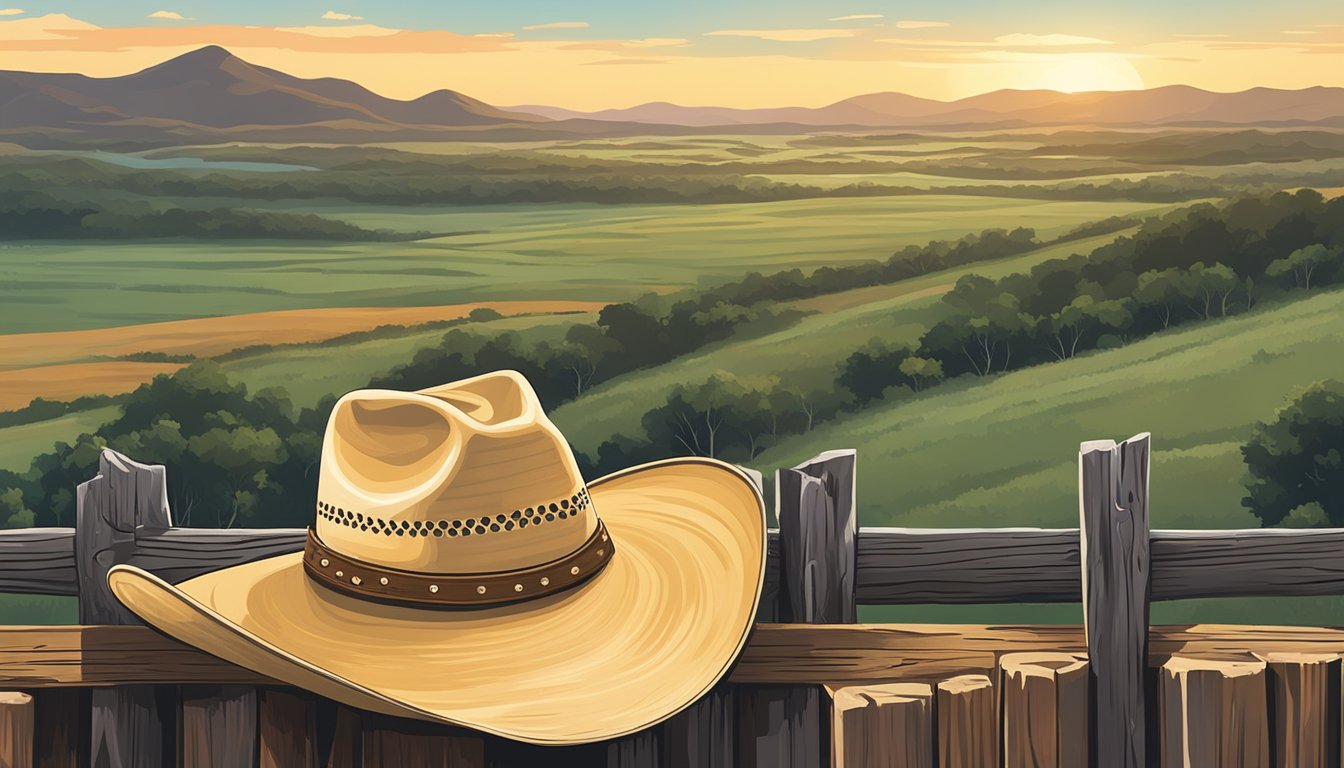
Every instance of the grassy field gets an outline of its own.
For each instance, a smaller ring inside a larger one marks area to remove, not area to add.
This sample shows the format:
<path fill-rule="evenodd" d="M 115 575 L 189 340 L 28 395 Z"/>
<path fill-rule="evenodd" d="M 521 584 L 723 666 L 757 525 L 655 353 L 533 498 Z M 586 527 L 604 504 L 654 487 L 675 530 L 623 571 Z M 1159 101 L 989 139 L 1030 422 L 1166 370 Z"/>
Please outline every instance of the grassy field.
<path fill-rule="evenodd" d="M 581 398 L 557 409 L 551 416 L 577 449 L 592 454 L 600 443 L 614 433 L 637 434 L 643 412 L 660 403 L 679 384 L 700 383 L 720 369 L 741 377 L 774 376 L 804 390 L 833 386 L 837 367 L 852 351 L 874 337 L 889 343 L 916 345 L 921 334 L 940 317 L 939 297 L 963 274 L 972 273 L 994 278 L 1026 270 L 1043 261 L 1090 251 L 1122 234 L 1116 233 L 1042 248 L 1020 256 L 934 273 L 890 285 L 864 288 L 797 302 L 795 307 L 815 313 L 789 326 L 767 334 L 730 339 L 656 368 L 633 372 L 594 388 Z"/>
<path fill-rule="evenodd" d="M 756 464 L 766 470 L 795 464 L 825 449 L 851 447 L 859 450 L 861 524 L 922 527 L 1077 526 L 1077 447 L 1081 441 L 1152 432 L 1151 523 L 1154 528 L 1257 528 L 1258 520 L 1240 506 L 1244 470 L 1239 451 L 1257 421 L 1269 419 L 1300 387 L 1323 378 L 1344 378 L 1344 358 L 1338 354 L 1344 291 L 1333 291 L 1232 319 L 1171 331 L 1123 348 L 983 380 L 959 380 L 921 396 L 864 411 L 789 440 L 759 456 Z M 1161 606 L 1153 615 L 1196 621 L 1252 620 L 1256 623 L 1344 623 L 1343 600 L 1199 601 Z M 876 617 L 910 617 L 913 609 L 881 609 Z M 936 609 L 931 615 L 975 617 L 952 609 Z"/>
<path fill-rule="evenodd" d="M 32 458 L 51 449 L 56 441 L 70 442 L 81 433 L 94 431 L 97 427 L 115 418 L 121 410 L 116 405 L 66 415 L 55 419 L 20 425 L 0 428 L 0 468 L 18 472 L 28 469 Z"/>
<path fill-rule="evenodd" d="M 90 329 L 202 317 L 296 309 L 419 306 L 510 300 L 623 300 L 653 290 L 667 290 L 737 277 L 746 271 L 817 266 L 883 258 L 904 245 L 954 237 L 992 227 L 1032 226 L 1046 239 L 1090 220 L 1154 210 L 1162 205 L 1120 202 L 1071 202 L 931 195 L 887 198 L 821 199 L 752 204 L 680 205 L 537 205 L 392 207 L 329 203 L 277 204 L 272 207 L 323 214 L 366 227 L 461 233 L 417 242 L 334 244 L 280 242 L 16 243 L 0 247 L 0 332 L 9 333 Z"/>

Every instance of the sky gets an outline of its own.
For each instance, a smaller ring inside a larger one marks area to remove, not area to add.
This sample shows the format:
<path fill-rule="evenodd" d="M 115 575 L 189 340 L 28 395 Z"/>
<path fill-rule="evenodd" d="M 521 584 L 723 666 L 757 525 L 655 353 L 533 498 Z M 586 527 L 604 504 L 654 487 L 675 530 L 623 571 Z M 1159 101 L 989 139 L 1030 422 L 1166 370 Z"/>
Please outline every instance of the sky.
<path fill-rule="evenodd" d="M 95 0 L 0 0 L 0 69 L 80 73 L 101 77 L 127 74 L 208 44 L 220 44 L 245 60 L 302 77 L 337 77 L 354 80 L 381 94 L 406 100 L 445 87 L 500 106 L 546 104 L 584 110 L 626 107 L 653 101 L 738 107 L 821 106 L 855 95 L 889 90 L 946 101 L 1000 89 L 1127 90 L 1181 84 L 1225 92 L 1257 87 L 1344 86 L 1344 2 L 1333 0 L 1269 3 L 1238 0 L 1134 0 L 1122 6 L 1113 2 L 981 0 L 882 0 L 679 0 L 675 3 L 628 0 L 349 0 L 295 1 Z"/>

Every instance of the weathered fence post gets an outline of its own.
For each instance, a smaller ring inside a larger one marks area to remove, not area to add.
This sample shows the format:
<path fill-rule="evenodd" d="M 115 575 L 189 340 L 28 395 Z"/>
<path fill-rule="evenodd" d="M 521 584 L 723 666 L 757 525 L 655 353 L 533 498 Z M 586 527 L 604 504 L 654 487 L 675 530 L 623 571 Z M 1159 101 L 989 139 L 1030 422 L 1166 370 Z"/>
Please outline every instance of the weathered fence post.
<path fill-rule="evenodd" d="M 1147 675 L 1150 581 L 1148 490 L 1150 436 L 1145 432 L 1120 444 L 1107 440 L 1081 443 L 1079 454 L 1082 599 L 1090 665 L 1095 692 L 1093 757 L 1098 768 L 1142 768 L 1146 754 L 1145 680 Z"/>
<path fill-rule="evenodd" d="M 1000 660 L 1000 691 L 1003 715 L 1003 768 L 1069 768 L 1088 765 L 1089 743 L 1088 722 L 1089 700 L 1088 662 L 1077 655 L 1053 652 L 1023 652 L 1004 655 Z"/>
<path fill-rule="evenodd" d="M 832 692 L 831 768 L 882 768 L 886 766 L 901 766 L 905 768 L 933 768 L 935 763 L 933 690 L 930 685 L 923 683 L 891 683 L 876 685 L 843 687 Z"/>
<path fill-rule="evenodd" d="M 1297 766 L 1340 766 L 1340 682 L 1341 662 L 1338 654 L 1313 653 L 1271 652 L 1255 655 L 1266 663 L 1268 672 L 1271 743 L 1274 747 L 1273 764 L 1276 768 L 1291 768 Z"/>
<path fill-rule="evenodd" d="M 107 585 L 106 575 L 113 565 L 126 562 L 133 554 L 137 534 L 141 529 L 162 530 L 171 527 L 164 467 L 142 465 L 106 448 L 100 456 L 98 475 L 78 486 L 75 547 L 79 592 L 79 611 L 81 624 L 139 624 L 135 616 L 118 602 Z M 92 768 L 155 768 L 175 762 L 173 742 L 174 707 L 152 686 L 119 686 L 91 691 Z"/>
<path fill-rule="evenodd" d="M 1172 656 L 1161 668 L 1162 746 L 1162 765 L 1166 768 L 1198 768 L 1226 765 L 1265 766 L 1270 765 L 1265 662 L 1248 658 L 1228 660 Z"/>
<path fill-rule="evenodd" d="M 938 761 L 939 768 L 996 768 L 998 759 L 998 743 L 999 719 L 995 704 L 995 692 L 988 677 L 980 674 L 967 674 L 942 681 L 936 687 L 936 698 Z"/>
<path fill-rule="evenodd" d="M 34 765 L 35 745 L 35 709 L 32 696 L 19 692 L 0 692 L 0 766 L 7 768 L 30 768 Z"/>
<path fill-rule="evenodd" d="M 277 689 L 264 689 L 259 695 L 258 768 L 318 768 L 316 703 L 311 697 L 294 692 Z"/>
<path fill-rule="evenodd" d="M 258 706 L 255 688 L 247 686 L 207 686 L 194 685 L 181 687 L 181 702 L 179 750 L 181 768 L 202 768 L 242 766 L 250 768 L 257 761 Z"/>
<path fill-rule="evenodd" d="M 730 686 L 725 681 L 700 700 L 662 725 L 662 764 L 671 768 L 731 768 L 734 764 L 734 712 L 735 698 Z"/>
<path fill-rule="evenodd" d="M 779 621 L 798 623 L 854 623 L 856 619 L 855 580 L 856 558 L 855 450 L 836 450 L 825 452 L 792 469 L 777 470 L 775 483 L 776 513 L 779 524 Z M 775 766 L 797 768 L 822 765 L 828 758 L 827 738 L 828 702 L 820 686 L 766 687 L 739 690 L 739 764 L 746 766 Z"/>

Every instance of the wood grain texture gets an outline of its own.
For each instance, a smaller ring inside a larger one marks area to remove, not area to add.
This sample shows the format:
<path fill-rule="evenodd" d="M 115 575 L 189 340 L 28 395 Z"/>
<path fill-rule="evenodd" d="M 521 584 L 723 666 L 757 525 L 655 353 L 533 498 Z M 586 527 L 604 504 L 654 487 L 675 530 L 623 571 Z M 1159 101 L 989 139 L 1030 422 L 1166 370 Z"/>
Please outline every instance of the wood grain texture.
<path fill-rule="evenodd" d="M 100 455 L 98 475 L 78 486 L 75 546 L 80 618 L 81 622 L 138 626 L 139 620 L 115 599 L 105 577 L 112 566 L 129 560 L 140 532 L 171 528 L 164 467 L 141 464 L 106 448 Z M 142 686 L 131 686 L 91 692 L 91 764 L 96 768 L 121 768 L 125 766 L 155 766 L 167 764 L 173 751 L 174 706 L 157 690 Z"/>
<path fill-rule="evenodd" d="M 792 469 L 779 469 L 776 474 L 776 512 L 780 527 L 781 621 L 801 623 L 853 623 L 858 619 L 854 580 L 856 567 L 855 451 L 828 451 Z"/>
<path fill-rule="evenodd" d="M 54 688 L 35 691 L 36 723 L 36 763 L 43 768 L 76 768 L 87 763 L 87 740 L 89 732 L 89 696 L 86 690 Z"/>
<path fill-rule="evenodd" d="M 958 676 L 938 683 L 935 690 L 938 764 L 940 768 L 997 768 L 999 720 L 991 679 L 986 675 L 972 674 Z"/>
<path fill-rule="evenodd" d="M 627 737 L 611 741 L 607 745 L 606 768 L 658 768 L 661 764 L 661 752 L 657 729 L 646 729 Z"/>
<path fill-rule="evenodd" d="M 822 739 L 822 724 L 818 721 L 822 708 L 822 688 L 818 685 L 793 686 L 753 686 L 738 688 L 734 694 L 738 706 L 737 765 L 743 768 L 806 768 L 823 765 L 826 752 Z"/>
<path fill-rule="evenodd" d="M 0 531 L 0 593 L 14 593 L 69 596 L 75 595 L 78 577 L 75 565 L 75 528 L 33 528 Z"/>
<path fill-rule="evenodd" d="M 934 768 L 933 689 L 926 683 L 889 683 L 867 686 L 853 686 L 836 689 L 831 695 L 831 768 L 880 768 L 893 765 L 911 768 Z"/>
<path fill-rule="evenodd" d="M 316 735 L 318 746 L 319 763 L 329 768 L 361 768 L 364 764 L 364 752 L 363 748 L 364 730 L 360 714 L 355 710 L 329 702 L 324 702 L 323 713 L 319 717 Z"/>
<path fill-rule="evenodd" d="M 734 725 L 735 703 L 733 690 L 729 685 L 721 684 L 708 694 L 682 712 L 665 722 L 661 734 L 663 765 L 681 768 L 732 768 L 736 744 Z"/>
<path fill-rule="evenodd" d="M 1110 440 L 1082 443 L 1079 453 L 1081 550 L 1083 605 L 1089 664 L 1095 684 L 1094 718 L 1095 754 L 1097 768 L 1142 768 L 1146 752 L 1145 677 L 1148 659 L 1149 583 L 1150 571 L 1148 505 L 1149 436 L 1143 433 L 1119 445 Z"/>
<path fill-rule="evenodd" d="M 0 766 L 7 768 L 30 768 L 34 765 L 36 716 L 33 697 L 27 693 L 12 691 L 0 691 Z"/>
<path fill-rule="evenodd" d="M 266 688 L 259 692 L 258 717 L 258 768 L 316 768 L 318 761 L 316 738 L 316 703 L 308 695 L 277 689 Z"/>
<path fill-rule="evenodd" d="M 407 731 L 382 726 L 370 727 L 366 726 L 363 739 L 363 765 L 367 768 L 485 768 L 484 741 L 481 737 L 422 732 L 418 729 Z"/>
<path fill-rule="evenodd" d="M 208 686 L 193 685 L 182 687 L 180 693 L 179 765 L 183 768 L 249 768 L 257 762 L 258 709 L 256 689 L 248 686 Z"/>
<path fill-rule="evenodd" d="M 1004 653 L 1024 651 L 1086 652 L 1082 627 L 1064 625 L 1010 626 L 921 624 L 807 625 L 757 624 L 728 681 L 746 685 L 845 684 L 909 680 L 935 682 L 962 674 L 989 674 Z M 0 686 L 21 689 L 205 683 L 263 685 L 281 685 L 275 681 L 209 655 L 143 627 L 117 626 L 93 627 L 77 626 L 0 626 Z M 1206 654 L 1281 651 L 1311 653 L 1344 653 L 1344 630 L 1327 628 L 1250 626 L 1205 624 L 1151 627 L 1148 664 L 1159 666 L 1175 653 Z"/>
<path fill-rule="evenodd" d="M 1002 752 L 1004 768 L 1070 768 L 1089 765 L 1089 673 L 1087 660 L 1079 655 L 1052 652 L 1010 653 L 1001 659 L 1000 688 L 1002 716 Z"/>
<path fill-rule="evenodd" d="M 1162 715 L 1162 767 L 1167 768 L 1202 768 L 1206 766 L 1268 766 L 1270 761 L 1265 662 L 1243 655 L 1218 658 L 1198 658 L 1184 655 L 1172 657 L 1162 666 L 1160 683 Z"/>
<path fill-rule="evenodd" d="M 1338 766 L 1340 757 L 1340 656 L 1333 654 L 1265 653 L 1257 656 L 1265 663 L 1268 676 L 1272 757 L 1275 768 L 1294 768 L 1298 766 Z"/>
<path fill-rule="evenodd" d="M 912 529 L 864 527 L 858 530 L 856 588 L 858 604 L 954 604 L 1012 602 L 1077 602 L 1079 598 L 1079 534 L 1077 529 Z"/>
<path fill-rule="evenodd" d="M 1080 601 L 1079 529 L 926 529 L 862 528 L 857 531 L 855 586 L 857 604 L 946 604 Z M 1251 529 L 1196 531 L 1151 531 L 1151 599 L 1156 601 L 1208 597 L 1307 596 L 1344 594 L 1344 561 L 1334 555 L 1344 547 L 1344 529 Z M 176 583 L 209 571 L 302 549 L 302 529 L 175 529 L 140 533 L 127 560 Z M 72 528 L 0 530 L 0 592 L 74 596 L 77 581 Z M 778 531 L 769 531 L 769 555 L 758 621 L 776 622 L 780 579 Z"/>

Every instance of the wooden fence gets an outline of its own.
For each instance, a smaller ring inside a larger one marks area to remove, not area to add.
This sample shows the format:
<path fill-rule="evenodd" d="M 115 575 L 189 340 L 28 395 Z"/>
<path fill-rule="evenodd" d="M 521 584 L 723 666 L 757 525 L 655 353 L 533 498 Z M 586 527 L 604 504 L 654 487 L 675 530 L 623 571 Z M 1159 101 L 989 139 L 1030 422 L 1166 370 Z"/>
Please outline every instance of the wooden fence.
<path fill-rule="evenodd" d="M 938 766 L 1340 765 L 1340 629 L 1148 625 L 1149 601 L 1198 597 L 1344 594 L 1343 530 L 1149 531 L 1147 434 L 1122 443 L 1088 442 L 1080 448 L 1080 529 L 957 530 L 858 528 L 854 451 L 831 451 L 775 476 L 777 528 L 770 533 L 766 582 L 756 629 L 728 680 L 699 702 L 658 727 L 614 742 L 571 748 L 532 747 L 472 732 L 359 712 L 308 695 L 196 651 L 139 624 L 109 593 L 103 576 L 114 563 L 135 563 L 174 583 L 208 571 L 302 548 L 301 530 L 213 530 L 172 528 L 164 471 L 105 450 L 97 477 L 79 486 L 76 528 L 0 531 L 0 592 L 78 596 L 79 626 L 0 627 L 0 744 L 1 766 L 150 766 L 604 765 L 609 766 Z M 1081 626 L 858 625 L 858 604 L 1082 603 Z"/>

